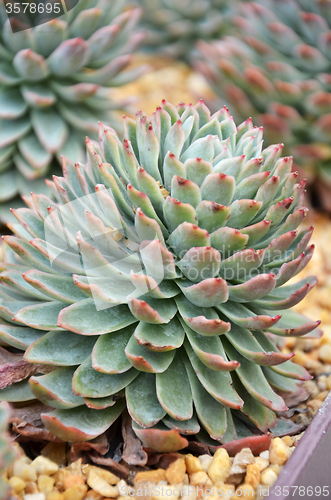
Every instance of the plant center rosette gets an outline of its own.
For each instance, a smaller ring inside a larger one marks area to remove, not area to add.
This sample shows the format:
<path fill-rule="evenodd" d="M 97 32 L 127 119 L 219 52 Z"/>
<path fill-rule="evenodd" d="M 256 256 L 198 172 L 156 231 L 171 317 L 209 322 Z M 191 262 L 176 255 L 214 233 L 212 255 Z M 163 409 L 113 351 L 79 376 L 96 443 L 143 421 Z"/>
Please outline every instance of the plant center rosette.
<path fill-rule="evenodd" d="M 0 391 L 0 398 L 10 401 L 27 401 L 35 398 L 55 409 L 42 415 L 45 426 L 59 438 L 69 441 L 90 440 L 104 432 L 126 408 L 132 418 L 134 431 L 148 447 L 161 451 L 173 451 L 187 446 L 189 435 L 195 435 L 204 442 L 217 445 L 251 434 L 252 426 L 264 432 L 276 425 L 276 412 L 287 410 L 284 401 L 275 391 L 293 392 L 300 381 L 311 378 L 304 368 L 291 362 L 292 354 L 283 354 L 277 347 L 276 336 L 319 336 L 318 324 L 289 309 L 303 299 L 316 282 L 314 276 L 289 284 L 289 280 L 300 272 L 312 257 L 313 247 L 309 245 L 312 228 L 297 230 L 308 210 L 304 207 L 304 183 L 296 184 L 297 174 L 291 171 L 292 158 L 281 158 L 283 145 L 274 145 L 262 150 L 262 129 L 254 127 L 250 119 L 237 126 L 225 107 L 212 115 L 202 101 L 194 105 L 180 104 L 177 108 L 164 100 L 150 118 L 139 112 L 135 120 L 124 116 L 124 141 L 111 128 L 100 125 L 99 142 L 87 140 L 87 165 L 63 160 L 63 177 L 53 177 L 54 201 L 44 195 L 33 195 L 27 200 L 29 207 L 12 210 L 18 221 L 15 236 L 3 237 L 9 246 L 5 263 L 1 264 L 0 339 L 8 345 L 25 351 L 25 362 L 46 366 L 45 374 L 38 373 Z"/>

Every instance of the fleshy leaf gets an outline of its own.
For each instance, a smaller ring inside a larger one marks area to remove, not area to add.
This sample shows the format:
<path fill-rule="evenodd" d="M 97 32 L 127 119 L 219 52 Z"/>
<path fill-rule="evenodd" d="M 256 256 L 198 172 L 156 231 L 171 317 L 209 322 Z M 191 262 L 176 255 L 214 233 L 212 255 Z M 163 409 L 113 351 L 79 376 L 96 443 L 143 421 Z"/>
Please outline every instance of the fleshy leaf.
<path fill-rule="evenodd" d="M 67 410 L 57 410 L 41 415 L 42 420 L 46 428 L 61 439 L 65 441 L 73 442 L 88 441 L 98 436 L 108 429 L 119 416 L 125 407 L 124 400 L 118 400 L 114 406 L 101 410 L 89 409 L 83 406 Z"/>

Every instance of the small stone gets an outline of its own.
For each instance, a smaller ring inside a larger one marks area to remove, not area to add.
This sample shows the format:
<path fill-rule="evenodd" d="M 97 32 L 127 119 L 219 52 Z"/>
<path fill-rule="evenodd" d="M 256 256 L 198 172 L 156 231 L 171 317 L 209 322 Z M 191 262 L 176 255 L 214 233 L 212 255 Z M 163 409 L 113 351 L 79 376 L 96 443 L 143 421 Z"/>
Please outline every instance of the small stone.
<path fill-rule="evenodd" d="M 185 477 L 186 469 L 185 460 L 181 458 L 180 458 L 170 464 L 165 473 L 165 477 L 169 484 L 172 485 L 177 484 L 177 485 L 183 482 Z"/>
<path fill-rule="evenodd" d="M 190 476 L 190 484 L 193 486 L 201 486 L 199 487 L 207 486 L 211 486 L 212 484 L 210 478 L 207 473 L 203 471 L 198 471 L 200 472 L 196 472 L 191 475 Z"/>
<path fill-rule="evenodd" d="M 271 464 L 276 465 L 282 465 L 286 463 L 289 458 L 291 453 L 288 446 L 279 438 L 277 437 L 272 440 L 269 450 L 270 456 L 270 460 Z"/>
<path fill-rule="evenodd" d="M 277 471 L 276 466 L 272 466 L 270 467 L 269 467 L 261 473 L 260 482 L 262 485 L 269 486 L 273 486 L 277 479 L 280 471 L 279 466 Z"/>
<path fill-rule="evenodd" d="M 196 500 L 197 496 L 197 493 L 196 488 L 191 486 L 185 485 L 182 489 L 182 493 L 181 500 Z"/>
<path fill-rule="evenodd" d="M 158 485 L 153 488 L 152 493 L 152 498 L 153 500 L 157 500 L 161 498 L 163 498 L 167 500 L 177 500 L 181 494 L 181 490 L 179 486 L 177 485 L 168 485 L 164 486 L 164 485 L 160 486 Z"/>
<path fill-rule="evenodd" d="M 320 360 L 326 363 L 331 363 L 331 344 L 328 343 L 323 345 L 319 348 L 319 356 Z"/>
<path fill-rule="evenodd" d="M 255 463 L 247 465 L 247 470 L 245 478 L 245 484 L 249 484 L 250 485 L 256 490 L 257 487 L 260 481 L 260 467 L 259 463 Z"/>
<path fill-rule="evenodd" d="M 139 472 L 137 473 L 134 479 L 134 484 L 141 482 L 151 482 L 156 484 L 165 479 L 165 470 L 163 469 L 159 469 L 155 470 L 145 471 Z"/>
<path fill-rule="evenodd" d="M 122 479 L 117 483 L 117 487 L 119 491 L 120 496 L 124 497 L 128 496 L 128 495 L 132 497 L 134 494 L 134 488 L 133 488 L 130 486 Z"/>
<path fill-rule="evenodd" d="M 98 493 L 93 490 L 89 490 L 86 495 L 84 499 L 85 500 L 102 500 L 104 497 Z M 123 497 L 118 497 L 121 498 Z M 132 496 L 131 499 L 132 500 Z"/>
<path fill-rule="evenodd" d="M 230 483 L 233 476 L 239 475 L 245 473 L 248 464 L 251 464 L 255 462 L 255 458 L 250 449 L 249 448 L 245 448 L 235 455 L 229 474 L 228 479 Z"/>
<path fill-rule="evenodd" d="M 196 457 L 191 454 L 187 455 L 185 460 L 187 473 L 190 474 L 192 474 L 196 472 L 203 471 L 203 469 L 201 461 Z M 209 456 L 207 455 L 206 455 L 207 457 Z"/>
<path fill-rule="evenodd" d="M 214 495 L 214 497 L 224 499 L 232 499 L 233 495 L 235 494 L 236 486 L 232 484 L 218 484 L 216 489 L 215 490 L 216 495 Z"/>
<path fill-rule="evenodd" d="M 76 485 L 67 490 L 63 493 L 63 500 L 82 500 L 84 499 L 87 492 L 87 486 L 85 485 Z"/>
<path fill-rule="evenodd" d="M 269 450 L 264 450 L 266 451 L 261 452 L 259 456 L 262 458 L 270 460 L 269 459 Z"/>
<path fill-rule="evenodd" d="M 67 469 L 71 474 L 81 476 L 83 477 L 84 475 L 82 469 L 83 463 L 82 465 L 82 460 L 81 458 L 71 463 L 67 468 Z M 101 470 L 103 469 L 97 468 L 94 469 Z"/>
<path fill-rule="evenodd" d="M 24 490 L 26 486 L 26 482 L 22 479 L 20 477 L 14 476 L 9 479 L 8 484 L 12 489 L 15 493 L 19 493 Z"/>
<path fill-rule="evenodd" d="M 57 473 L 55 475 L 55 487 L 60 491 L 64 489 L 63 483 L 65 478 L 71 475 L 71 473 L 66 469 L 59 469 Z"/>
<path fill-rule="evenodd" d="M 209 467 L 213 460 L 213 458 L 211 455 L 205 454 L 198 457 L 202 467 L 202 469 L 204 472 L 208 472 Z"/>
<path fill-rule="evenodd" d="M 261 472 L 267 468 L 269 466 L 270 462 L 267 458 L 257 457 L 255 459 L 255 464 L 258 464 L 260 472 Z"/>
<path fill-rule="evenodd" d="M 292 438 L 289 436 L 284 436 L 281 438 L 285 445 L 289 447 L 293 446 L 292 445 Z"/>
<path fill-rule="evenodd" d="M 35 482 L 37 479 L 36 471 L 35 470 L 25 459 L 25 457 L 18 458 L 20 459 L 14 461 L 13 468 L 13 476 L 16 476 L 27 482 L 30 481 Z"/>
<path fill-rule="evenodd" d="M 47 500 L 63 500 L 63 495 L 59 492 L 57 490 L 53 490 L 52 492 L 47 495 Z"/>
<path fill-rule="evenodd" d="M 87 482 L 88 486 L 105 497 L 108 498 L 116 498 L 120 495 L 117 487 L 111 485 L 104 479 L 92 469 L 89 472 Z"/>
<path fill-rule="evenodd" d="M 50 442 L 41 450 L 41 455 L 50 460 L 54 462 L 60 466 L 66 466 L 67 462 L 66 451 L 66 443 L 58 443 Z"/>
<path fill-rule="evenodd" d="M 294 351 L 295 355 L 292 359 L 293 362 L 301 366 L 306 366 L 307 360 L 307 356 L 303 351 L 299 349 L 295 349 Z"/>
<path fill-rule="evenodd" d="M 27 482 L 26 485 L 25 489 L 25 493 L 30 494 L 38 493 L 39 491 L 37 486 L 35 482 Z"/>
<path fill-rule="evenodd" d="M 249 484 L 243 484 L 236 489 L 236 494 L 230 498 L 232 499 L 230 500 L 240 500 L 245 499 L 247 498 L 251 500 L 255 500 L 255 491 L 253 487 Z"/>
<path fill-rule="evenodd" d="M 23 496 L 23 500 L 45 500 L 45 495 L 42 493 L 35 493 L 33 494 L 26 494 Z"/>
<path fill-rule="evenodd" d="M 326 391 L 322 391 L 316 398 L 316 399 L 321 401 L 323 402 L 325 400 L 329 393 L 329 390 L 324 390 Z"/>
<path fill-rule="evenodd" d="M 219 448 L 214 455 L 213 460 L 208 469 L 208 474 L 213 484 L 224 483 L 230 471 L 232 465 L 231 461 L 227 452 L 224 448 Z"/>
<path fill-rule="evenodd" d="M 330 374 L 326 380 L 326 386 L 328 390 L 331 390 L 331 376 Z"/>
<path fill-rule="evenodd" d="M 38 488 L 40 492 L 45 494 L 46 495 L 50 493 L 53 489 L 55 481 L 55 478 L 45 475 L 40 475 L 37 480 Z"/>
<path fill-rule="evenodd" d="M 45 457 L 40 455 L 36 459 L 35 458 L 31 464 L 31 465 L 38 475 L 40 474 L 47 475 L 51 475 L 55 474 L 59 469 L 59 465 Z"/>
<path fill-rule="evenodd" d="M 308 413 L 310 417 L 314 417 L 318 411 L 321 407 L 323 403 L 324 402 L 318 399 L 313 399 L 315 400 L 312 400 L 307 403 Z"/>
<path fill-rule="evenodd" d="M 83 477 L 78 475 L 70 474 L 63 479 L 63 486 L 64 490 L 66 490 L 76 485 L 84 485 L 85 483 L 85 481 Z"/>

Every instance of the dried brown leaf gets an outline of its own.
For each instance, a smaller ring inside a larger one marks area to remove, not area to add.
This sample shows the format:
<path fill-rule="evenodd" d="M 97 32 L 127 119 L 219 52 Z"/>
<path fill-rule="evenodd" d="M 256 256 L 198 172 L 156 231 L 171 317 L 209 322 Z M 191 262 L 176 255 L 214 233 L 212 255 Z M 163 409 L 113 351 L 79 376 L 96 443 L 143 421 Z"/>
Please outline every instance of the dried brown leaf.
<path fill-rule="evenodd" d="M 148 454 L 143 450 L 142 444 L 140 440 L 135 434 L 132 428 L 132 418 L 127 414 L 122 416 L 122 432 L 124 443 L 123 452 L 122 457 L 124 461 L 130 465 L 137 465 L 142 466 L 146 465 L 148 458 Z"/>

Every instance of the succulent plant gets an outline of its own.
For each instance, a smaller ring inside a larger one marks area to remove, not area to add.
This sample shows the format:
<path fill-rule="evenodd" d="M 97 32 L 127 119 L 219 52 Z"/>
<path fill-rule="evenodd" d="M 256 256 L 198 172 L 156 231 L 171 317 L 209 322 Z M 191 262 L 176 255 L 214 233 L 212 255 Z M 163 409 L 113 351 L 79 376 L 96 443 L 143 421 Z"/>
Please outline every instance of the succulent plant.
<path fill-rule="evenodd" d="M 7 486 L 4 482 L 1 476 L 3 472 L 11 463 L 14 459 L 15 455 L 8 438 L 6 434 L 9 414 L 8 407 L 5 403 L 1 403 L 0 406 L 0 492 L 1 498 L 6 498 Z"/>
<path fill-rule="evenodd" d="M 191 58 L 195 43 L 200 39 L 209 40 L 220 37 L 224 32 L 228 25 L 226 21 L 230 4 L 229 0 L 186 0 L 182 1 L 170 0 L 136 0 L 136 3 L 143 8 L 143 12 L 141 24 L 147 31 L 147 38 L 145 44 L 149 50 L 157 51 L 174 58 L 179 58 L 187 60 Z"/>
<path fill-rule="evenodd" d="M 80 0 L 78 5 L 61 17 L 27 30 L 13 33 L 2 2 L 0 8 L 1 46 L 0 81 L 0 203 L 11 199 L 18 194 L 31 194 L 31 183 L 26 181 L 35 181 L 34 189 L 41 189 L 44 184 L 35 180 L 45 177 L 48 171 L 55 168 L 51 163 L 63 154 L 75 160 L 84 159 L 84 140 L 86 135 L 98 134 L 97 118 L 113 126 L 116 119 L 116 112 L 127 103 L 112 99 L 113 88 L 124 84 L 139 75 L 145 67 L 124 71 L 131 59 L 131 53 L 141 44 L 144 34 L 133 31 L 141 13 L 139 9 L 123 11 L 125 1 L 113 0 L 110 5 L 109 0 Z"/>
<path fill-rule="evenodd" d="M 2 237 L 11 249 L 1 267 L 0 340 L 25 352 L 24 360 L 54 367 L 51 373 L 36 375 L 0 391 L 0 398 L 10 401 L 37 398 L 56 410 L 41 415 L 45 426 L 59 438 L 71 441 L 92 439 L 107 429 L 126 406 L 133 420 L 133 429 L 146 445 L 158 450 L 169 451 L 187 446 L 186 435 L 197 434 L 204 442 L 220 444 L 252 433 L 247 426 L 255 424 L 263 433 L 276 424 L 275 412 L 286 410 L 285 402 L 274 390 L 292 392 L 300 381 L 311 378 L 304 368 L 291 362 L 292 354 L 283 354 L 276 346 L 275 337 L 319 335 L 319 321 L 312 322 L 289 308 L 299 302 L 317 282 L 312 276 L 288 285 L 288 280 L 303 269 L 313 254 L 313 245 L 308 245 L 313 228 L 296 231 L 308 211 L 303 206 L 304 182 L 296 183 L 297 174 L 291 172 L 292 158 L 282 158 L 282 145 L 274 145 L 262 150 L 262 129 L 253 127 L 251 118 L 237 126 L 225 107 L 212 115 L 201 100 L 195 106 L 182 104 L 176 108 L 164 100 L 150 118 L 140 112 L 135 120 L 124 116 L 124 138 L 123 143 L 112 128 L 100 125 L 100 142 L 87 140 L 87 165 L 63 160 L 63 177 L 53 177 L 54 202 L 44 195 L 32 195 L 28 208 L 12 210 L 19 223 L 13 229 L 17 235 Z"/>
<path fill-rule="evenodd" d="M 293 154 L 299 165 L 305 167 L 312 176 L 320 177 L 331 185 L 331 51 L 330 47 L 331 35 L 331 2 L 316 0 L 264 0 L 259 3 L 250 2 L 241 4 L 243 15 L 236 18 L 242 37 L 229 37 L 222 41 L 217 41 L 208 45 L 202 41 L 199 46 L 200 56 L 196 67 L 204 73 L 218 95 L 227 101 L 236 116 L 241 119 L 247 116 L 252 116 L 255 122 L 264 126 L 268 144 L 281 140 L 286 142 L 287 152 Z"/>

